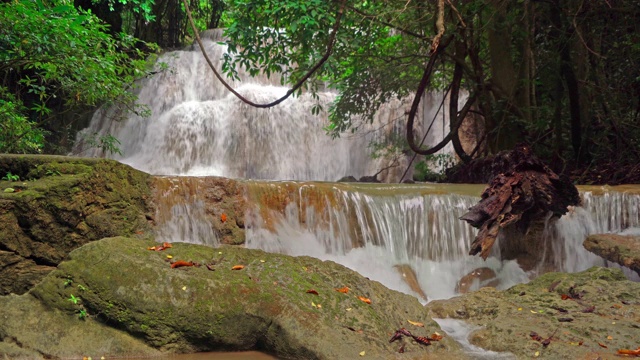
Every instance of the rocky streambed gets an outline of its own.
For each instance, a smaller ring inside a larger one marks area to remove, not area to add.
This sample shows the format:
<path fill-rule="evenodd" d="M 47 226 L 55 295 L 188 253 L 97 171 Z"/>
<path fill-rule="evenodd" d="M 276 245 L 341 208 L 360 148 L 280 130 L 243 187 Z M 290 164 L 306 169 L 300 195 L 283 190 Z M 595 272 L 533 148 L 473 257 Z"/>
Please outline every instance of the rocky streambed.
<path fill-rule="evenodd" d="M 616 351 L 640 347 L 640 284 L 626 280 L 619 270 L 598 268 L 575 274 L 550 273 L 502 292 L 487 287 L 455 298 L 422 304 L 414 297 L 394 291 L 339 264 L 307 257 L 291 257 L 227 244 L 216 248 L 179 242 L 161 251 L 148 250 L 158 245 L 152 231 L 159 221 L 156 211 L 158 186 L 152 177 L 113 161 L 54 157 L 0 156 L 0 174 L 10 172 L 20 177 L 20 181 L 0 181 L 0 352 L 6 358 L 40 358 L 153 356 L 161 354 L 219 350 L 258 350 L 289 359 L 465 359 L 473 356 L 439 328 L 432 318 L 457 318 L 476 328 L 468 338 L 471 343 L 489 350 L 510 354 L 515 358 L 619 358 Z M 242 243 L 242 187 L 232 180 L 217 179 L 209 192 L 216 205 L 210 211 L 211 223 L 226 244 Z M 396 334 L 402 327 L 416 337 Z M 223 222 L 218 212 L 229 214 Z M 185 266 L 171 266 L 181 260 Z"/>

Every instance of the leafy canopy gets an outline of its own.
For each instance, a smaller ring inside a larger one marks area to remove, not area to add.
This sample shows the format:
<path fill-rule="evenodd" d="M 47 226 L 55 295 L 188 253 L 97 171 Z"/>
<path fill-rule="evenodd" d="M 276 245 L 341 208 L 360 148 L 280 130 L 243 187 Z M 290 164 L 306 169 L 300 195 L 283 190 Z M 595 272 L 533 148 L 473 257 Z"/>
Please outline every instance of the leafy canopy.
<path fill-rule="evenodd" d="M 15 0 L 0 4 L 0 74 L 4 79 L 0 86 L 0 126 L 4 135 L 0 138 L 0 152 L 38 152 L 43 146 L 45 132 L 43 128 L 50 119 L 54 107 L 67 110 L 83 106 L 94 106 L 99 104 L 116 102 L 134 111 L 145 112 L 135 105 L 136 96 L 126 90 L 135 79 L 143 77 L 148 63 L 141 51 L 136 48 L 136 38 L 123 34 L 116 39 L 109 35 L 107 26 L 91 13 L 76 9 L 69 0 L 54 0 L 50 2 Z"/>

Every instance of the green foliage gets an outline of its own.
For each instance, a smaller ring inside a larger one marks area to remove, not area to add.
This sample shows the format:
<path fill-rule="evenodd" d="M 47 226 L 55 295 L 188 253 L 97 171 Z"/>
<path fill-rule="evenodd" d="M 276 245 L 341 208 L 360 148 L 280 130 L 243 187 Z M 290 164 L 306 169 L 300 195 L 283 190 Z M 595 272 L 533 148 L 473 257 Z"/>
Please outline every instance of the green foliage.
<path fill-rule="evenodd" d="M 42 149 L 46 133 L 44 129 L 51 118 L 53 110 L 68 110 L 84 106 L 94 106 L 106 103 L 117 103 L 131 111 L 140 112 L 145 109 L 135 104 L 136 96 L 126 89 L 137 79 L 145 76 L 148 63 L 144 55 L 137 47 L 137 39 L 121 33 L 117 39 L 111 36 L 106 25 L 91 13 L 76 9 L 66 0 L 55 0 L 51 2 L 35 1 L 13 1 L 0 4 L 0 74 L 4 79 L 0 87 L 0 152 L 38 152 Z"/>
<path fill-rule="evenodd" d="M 84 308 L 78 311 L 78 318 L 81 320 L 83 320 L 87 318 L 89 316 Z"/>
<path fill-rule="evenodd" d="M 419 181 L 427 181 L 438 182 L 447 179 L 443 171 L 455 164 L 455 159 L 451 154 L 441 153 L 436 153 L 438 154 L 427 155 L 424 160 L 417 163 L 415 169 L 414 180 Z"/>
<path fill-rule="evenodd" d="M 17 175 L 12 174 L 11 172 L 7 172 L 5 176 L 1 179 L 3 180 L 12 182 L 21 180 L 19 179 L 21 178 Z"/>
<path fill-rule="evenodd" d="M 76 297 L 72 294 L 70 294 L 70 296 L 67 300 L 71 302 L 75 305 L 79 304 L 80 300 L 80 298 Z"/>
<path fill-rule="evenodd" d="M 89 146 L 101 149 L 104 153 L 123 155 L 122 151 L 120 150 L 119 145 L 121 144 L 119 140 L 113 136 L 109 134 L 105 135 L 101 135 L 97 133 L 93 133 L 91 134 L 87 134 L 84 139 Z"/>
<path fill-rule="evenodd" d="M 31 121 L 25 116 L 26 110 L 21 101 L 17 99 L 4 88 L 0 87 L 0 152 L 11 153 L 39 153 L 44 145 L 44 139 L 47 132 L 43 129 L 38 127 L 37 124 Z"/>

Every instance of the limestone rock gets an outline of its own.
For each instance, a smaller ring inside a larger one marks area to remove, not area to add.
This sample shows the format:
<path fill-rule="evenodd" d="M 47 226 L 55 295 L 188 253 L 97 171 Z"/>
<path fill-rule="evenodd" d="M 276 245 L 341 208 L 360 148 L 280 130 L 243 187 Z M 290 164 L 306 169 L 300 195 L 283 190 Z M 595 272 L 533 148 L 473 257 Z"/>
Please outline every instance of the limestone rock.
<path fill-rule="evenodd" d="M 485 349 L 500 352 L 510 352 L 520 359 L 535 358 L 537 351 L 540 358 L 551 359 L 585 359 L 592 358 L 615 359 L 617 349 L 635 349 L 639 346 L 640 332 L 640 284 L 626 279 L 620 270 L 595 267 L 583 272 L 573 274 L 563 273 L 547 273 L 529 283 L 515 286 L 505 291 L 499 291 L 488 287 L 451 299 L 433 301 L 426 305 L 431 317 L 460 319 L 478 328 L 470 336 L 470 342 Z M 538 333 L 543 340 L 552 336 L 548 347 L 530 337 L 532 332 Z"/>
<path fill-rule="evenodd" d="M 427 315 L 416 298 L 386 288 L 378 282 L 368 280 L 355 272 L 338 264 L 309 257 L 294 257 L 229 246 L 216 249 L 192 244 L 174 243 L 172 248 L 160 252 L 146 250 L 155 242 L 118 237 L 92 242 L 74 251 L 30 293 L 48 307 L 67 312 L 73 318 L 82 306 L 91 318 L 133 334 L 149 345 L 163 352 L 185 352 L 258 349 L 282 358 L 299 359 L 357 359 L 364 350 L 368 359 L 394 359 L 400 346 L 399 342 L 389 343 L 390 336 L 400 327 L 408 327 L 416 336 L 427 336 L 440 329 Z M 428 347 L 409 341 L 405 344 L 405 356 L 444 358 L 464 358 L 457 343 L 446 337 Z M 197 262 L 200 266 L 172 268 L 166 258 L 169 254 L 176 260 Z M 407 320 L 424 323 L 425 327 L 412 327 Z M 351 288 L 347 294 L 334 290 L 345 286 Z M 77 305 L 69 301 L 71 294 L 80 299 Z M 243 270 L 232 270 L 233 265 L 244 265 Z M 361 301 L 358 296 L 370 299 L 371 304 Z M 307 293 L 313 289 L 319 294 Z"/>
<path fill-rule="evenodd" d="M 608 260 L 629 268 L 640 274 L 640 236 L 630 236 L 611 234 L 595 234 L 587 237 L 584 243 L 584 247 L 588 250 Z"/>
<path fill-rule="evenodd" d="M 0 256 L 0 295 L 11 293 L 21 294 L 25 292 L 65 258 L 70 251 L 88 242 L 109 236 L 123 235 L 144 237 L 151 235 L 151 227 L 144 214 L 148 213 L 149 175 L 115 161 L 102 159 L 88 159 L 53 156 L 5 155 L 0 155 L 0 175 L 9 172 L 20 177 L 20 181 L 0 181 L 0 189 L 11 187 L 16 190 L 10 193 L 0 192 L 0 248 L 3 252 Z"/>

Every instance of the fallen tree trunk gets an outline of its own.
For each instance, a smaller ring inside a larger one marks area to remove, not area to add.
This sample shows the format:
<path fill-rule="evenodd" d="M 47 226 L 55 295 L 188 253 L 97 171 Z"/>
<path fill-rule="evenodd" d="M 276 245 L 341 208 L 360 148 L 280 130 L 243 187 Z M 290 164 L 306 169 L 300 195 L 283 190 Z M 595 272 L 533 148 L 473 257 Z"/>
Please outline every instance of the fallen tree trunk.
<path fill-rule="evenodd" d="M 564 215 L 568 210 L 568 206 L 580 205 L 580 198 L 577 188 L 567 179 L 559 176 L 532 154 L 531 150 L 528 146 L 520 144 L 514 150 L 502 152 L 495 156 L 492 168 L 501 168 L 501 172 L 494 176 L 483 193 L 480 202 L 471 208 L 459 219 L 467 221 L 470 225 L 479 229 L 478 234 L 471 245 L 470 256 L 480 253 L 481 258 L 486 259 L 501 229 L 513 224 L 525 234 L 531 221 L 545 216 L 550 212 L 557 217 Z"/>

